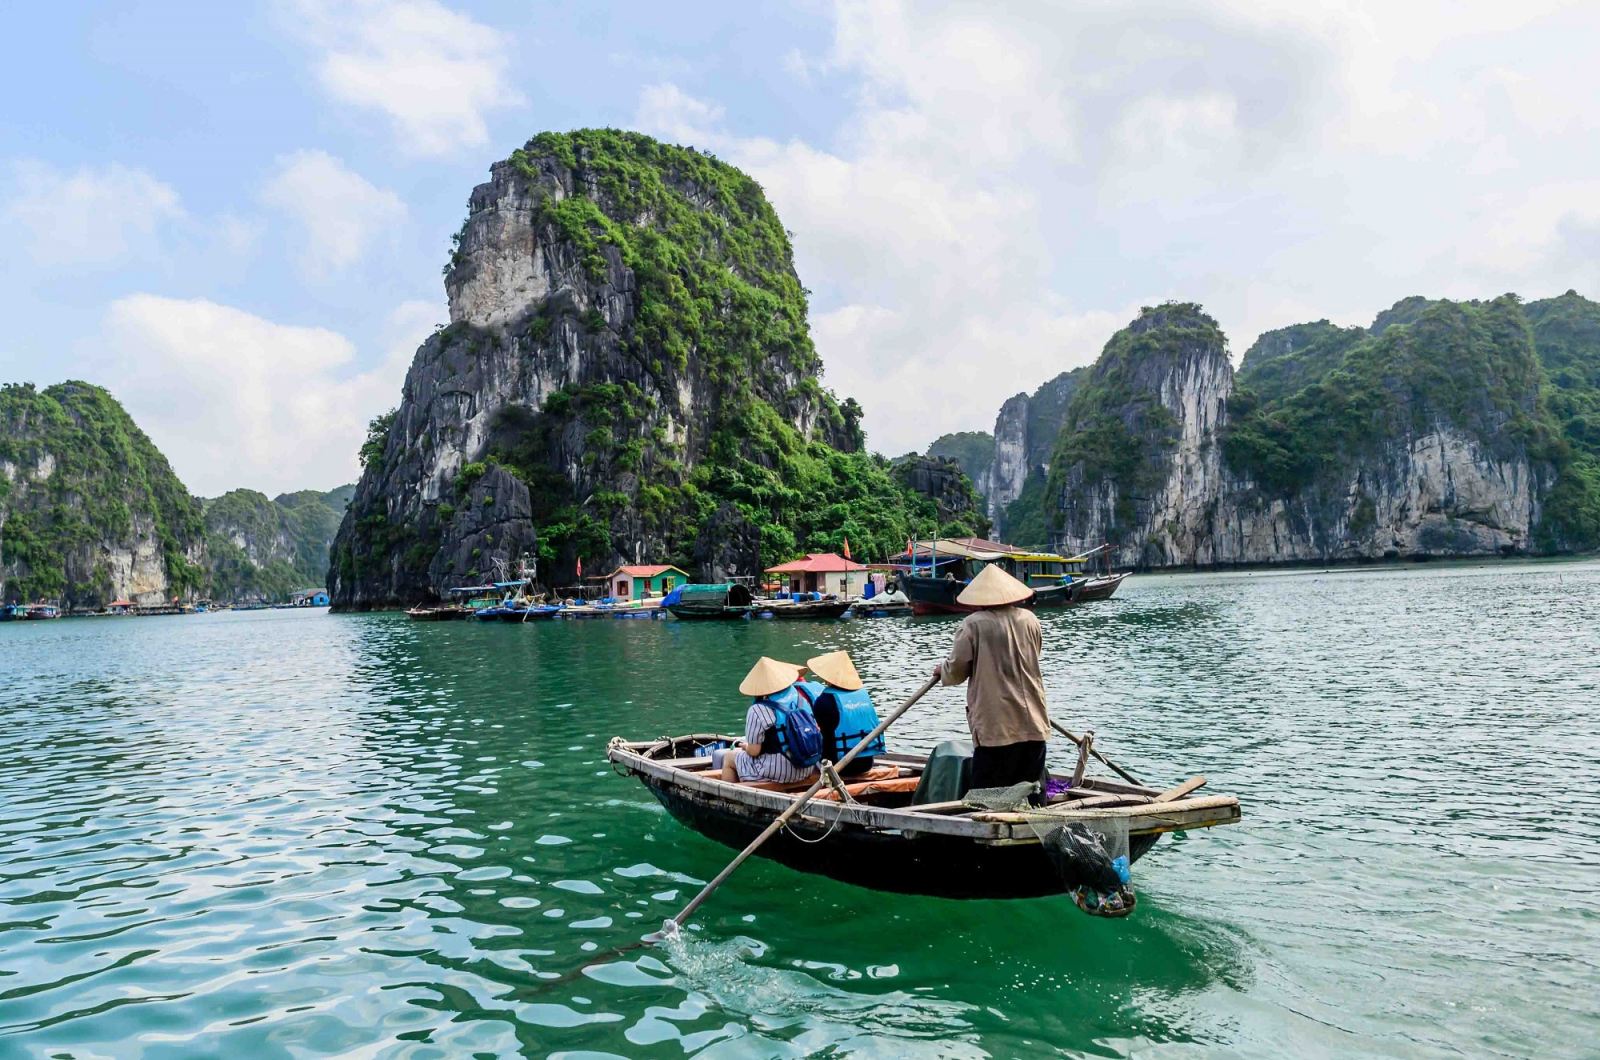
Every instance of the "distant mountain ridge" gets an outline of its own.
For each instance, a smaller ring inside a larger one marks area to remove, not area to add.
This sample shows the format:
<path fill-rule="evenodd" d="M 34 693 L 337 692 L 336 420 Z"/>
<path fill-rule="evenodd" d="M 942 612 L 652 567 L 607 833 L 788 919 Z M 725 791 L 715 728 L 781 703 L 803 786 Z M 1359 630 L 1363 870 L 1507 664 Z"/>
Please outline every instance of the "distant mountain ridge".
<path fill-rule="evenodd" d="M 1014 543 L 1042 548 L 1048 535 L 1041 504 L 1046 475 L 1069 404 L 1087 368 L 1077 368 L 1061 373 L 1029 393 L 1018 393 L 1004 403 L 997 416 L 993 433 L 965 432 L 941 436 L 928 447 L 927 455 L 957 460 L 983 496 L 996 535 Z"/>
<path fill-rule="evenodd" d="M 208 502 L 192 497 L 157 448 L 107 390 L 78 380 L 39 389 L 29 383 L 0 386 L 0 601 L 15 602 L 50 599 L 70 609 L 97 609 L 121 598 L 148 605 L 211 598 L 227 601 L 279 599 L 298 589 L 322 586 L 326 577 L 328 549 L 353 487 L 285 494 L 272 501 L 255 491 L 237 490 Z"/>
<path fill-rule="evenodd" d="M 269 498 L 255 490 L 239 489 L 203 502 L 209 541 L 210 591 L 219 598 L 234 600 L 277 600 L 296 590 L 325 585 L 329 549 L 354 489 L 353 483 L 327 492 L 305 490 Z"/>
<path fill-rule="evenodd" d="M 1042 537 L 1061 550 L 1076 551 L 1109 541 L 1118 563 L 1147 567 L 1554 553 L 1600 547 L 1600 305 L 1572 292 L 1525 304 L 1513 294 L 1487 301 L 1456 302 L 1414 296 L 1395 303 L 1364 329 L 1315 321 L 1264 332 L 1233 370 L 1221 328 L 1196 304 L 1174 303 L 1146 309 L 1108 342 L 1098 361 L 1076 378 L 1045 475 L 1032 474 L 1008 507 L 1001 535 L 1017 540 Z M 1010 436 L 1018 439 L 1019 394 L 1001 410 Z M 1006 447 L 996 432 L 994 463 L 980 485 L 992 483 Z"/>

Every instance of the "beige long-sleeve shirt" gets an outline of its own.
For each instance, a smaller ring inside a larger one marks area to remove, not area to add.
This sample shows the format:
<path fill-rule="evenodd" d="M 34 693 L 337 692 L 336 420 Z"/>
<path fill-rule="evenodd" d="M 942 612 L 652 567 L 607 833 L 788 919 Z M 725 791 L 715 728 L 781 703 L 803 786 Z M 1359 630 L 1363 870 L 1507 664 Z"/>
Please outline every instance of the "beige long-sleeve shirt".
<path fill-rule="evenodd" d="M 1047 740 L 1050 732 L 1040 667 L 1041 639 L 1040 623 L 1032 611 L 1017 606 L 976 611 L 964 619 L 947 658 L 942 665 L 942 680 L 947 686 L 967 681 L 967 715 L 973 739 L 979 746 L 997 746 L 1025 741 Z"/>

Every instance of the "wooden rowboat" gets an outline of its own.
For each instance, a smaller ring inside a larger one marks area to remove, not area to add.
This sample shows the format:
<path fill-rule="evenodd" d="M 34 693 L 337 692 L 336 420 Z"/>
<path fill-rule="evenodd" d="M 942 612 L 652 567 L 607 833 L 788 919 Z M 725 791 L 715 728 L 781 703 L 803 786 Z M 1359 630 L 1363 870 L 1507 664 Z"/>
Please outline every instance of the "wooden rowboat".
<path fill-rule="evenodd" d="M 1091 576 L 1084 582 L 1079 599 L 1084 602 L 1109 599 L 1117 590 L 1125 579 L 1129 576 L 1129 572 L 1123 572 L 1113 575 Z"/>
<path fill-rule="evenodd" d="M 1024 812 L 984 811 L 958 802 L 911 805 L 910 781 L 919 776 L 927 760 L 917 755 L 889 754 L 877 756 L 873 772 L 882 775 L 846 785 L 854 802 L 815 800 L 757 852 L 794 869 L 877 890 L 955 898 L 1024 898 L 1066 893 L 1076 882 L 1063 879 L 1038 837 L 1059 823 L 1127 827 L 1130 862 L 1138 860 L 1164 833 L 1235 823 L 1242 816 L 1238 799 L 1228 796 L 1191 797 L 1194 781 L 1165 798 L 1159 789 L 1087 777 L 1052 805 Z M 639 742 L 612 739 L 607 758 L 617 767 L 638 778 L 680 823 L 731 848 L 743 848 L 797 799 L 809 783 L 785 786 L 726 782 L 710 772 L 710 758 L 695 757 L 696 748 L 733 740 L 729 735 L 699 734 Z"/>
<path fill-rule="evenodd" d="M 792 620 L 799 619 L 838 619 L 851 607 L 851 601 L 845 600 L 797 601 L 761 601 L 756 604 L 751 617 Z"/>
<path fill-rule="evenodd" d="M 419 605 L 405 611 L 409 618 L 418 621 L 436 621 L 459 620 L 469 617 L 473 613 L 469 608 L 451 605 L 427 606 Z"/>

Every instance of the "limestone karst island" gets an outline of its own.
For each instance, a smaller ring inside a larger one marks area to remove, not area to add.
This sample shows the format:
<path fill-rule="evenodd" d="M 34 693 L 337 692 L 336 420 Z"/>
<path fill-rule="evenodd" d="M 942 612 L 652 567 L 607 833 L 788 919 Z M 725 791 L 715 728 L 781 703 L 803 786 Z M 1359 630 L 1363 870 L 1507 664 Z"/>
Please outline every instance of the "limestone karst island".
<path fill-rule="evenodd" d="M 1580 794 L 1600 777 L 1600 216 L 1589 188 L 1600 154 L 1595 10 L 1472 7 L 1429 21 L 1371 4 L 1278 11 L 1062 4 L 568 10 L 459 0 L 263 1 L 198 15 L 106 4 L 18 12 L 0 135 L 0 240 L 10 320 L 0 365 L 0 825 L 0 1056 L 660 1056 L 1585 1055 L 1592 1040 L 1600 833 Z"/>

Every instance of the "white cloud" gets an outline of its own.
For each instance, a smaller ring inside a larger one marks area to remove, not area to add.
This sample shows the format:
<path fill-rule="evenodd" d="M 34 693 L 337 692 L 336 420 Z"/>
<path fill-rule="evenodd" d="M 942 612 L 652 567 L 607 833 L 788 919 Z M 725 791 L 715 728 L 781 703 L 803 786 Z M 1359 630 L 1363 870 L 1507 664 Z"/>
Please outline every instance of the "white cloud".
<path fill-rule="evenodd" d="M 333 98 L 353 106 L 375 110 L 387 116 L 402 149 L 416 155 L 440 155 L 488 141 L 487 113 L 495 109 L 516 106 L 525 102 L 510 80 L 510 40 L 505 34 L 432 0 L 294 0 L 289 10 L 297 31 L 318 51 L 316 66 L 319 82 Z"/>
<path fill-rule="evenodd" d="M 138 293 L 115 301 L 108 311 L 92 360 L 95 380 L 106 385 L 167 456 L 190 491 L 206 497 L 244 486 L 271 494 L 305 488 L 327 488 L 356 478 L 358 452 L 369 418 L 398 403 L 402 380 L 416 347 L 445 315 L 443 307 L 424 301 L 402 302 L 386 321 L 382 359 L 372 368 L 358 369 L 356 345 L 330 329 L 276 323 L 240 309 L 201 299 L 178 299 Z"/>
<path fill-rule="evenodd" d="M 162 226 L 185 217 L 177 191 L 143 170 L 117 164 L 66 171 L 40 161 L 26 160 L 13 164 L 11 185 L 0 208 L 0 217 L 25 244 L 33 263 L 41 265 L 101 265 L 114 263 L 131 255 L 156 251 Z"/>
<path fill-rule="evenodd" d="M 711 149 L 755 175 L 795 236 L 797 266 L 813 297 L 813 331 L 832 386 L 863 401 L 872 444 L 888 452 L 923 446 L 940 431 L 987 426 L 1003 398 L 1096 356 L 1107 338 L 1141 306 L 1172 298 L 1201 301 L 1229 331 L 1237 355 L 1264 329 L 1324 316 L 1357 323 L 1409 293 L 1481 298 L 1514 289 L 1534 298 L 1600 279 L 1592 254 L 1600 234 L 1592 174 L 1600 169 L 1600 67 L 1589 54 L 1600 9 L 1574 2 L 1309 5 L 1292 0 L 1051 4 L 840 3 L 833 7 L 833 40 L 822 54 L 774 55 L 774 66 L 803 84 L 839 89 L 847 114 L 828 134 L 783 142 L 734 132 L 722 104 L 666 83 L 643 90 L 635 119 L 646 131 Z"/>
<path fill-rule="evenodd" d="M 374 242 L 388 234 L 406 218 L 406 206 L 395 192 L 377 187 L 323 151 L 302 151 L 278 159 L 277 171 L 262 191 L 262 202 L 298 222 L 301 232 L 300 266 L 311 277 L 323 277 L 356 264 Z"/>

